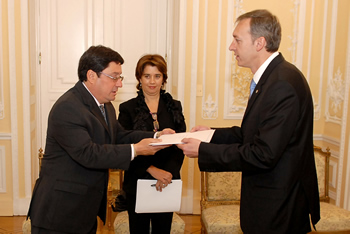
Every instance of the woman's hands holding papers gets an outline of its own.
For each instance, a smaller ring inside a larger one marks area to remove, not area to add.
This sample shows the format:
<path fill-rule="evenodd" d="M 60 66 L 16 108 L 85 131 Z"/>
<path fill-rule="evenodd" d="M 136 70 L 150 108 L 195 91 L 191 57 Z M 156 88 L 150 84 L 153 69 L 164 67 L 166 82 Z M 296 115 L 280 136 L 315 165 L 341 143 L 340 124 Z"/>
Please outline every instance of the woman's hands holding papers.
<path fill-rule="evenodd" d="M 162 188 L 163 189 L 168 186 L 167 185 L 171 183 L 172 178 L 172 174 L 169 172 L 158 168 L 152 165 L 146 171 L 153 176 L 156 180 L 157 178 L 157 182 L 155 186 L 157 191 L 158 191 L 162 192 Z"/>
<path fill-rule="evenodd" d="M 159 132 L 159 136 L 167 134 L 173 134 L 176 132 L 174 130 L 169 128 L 167 128 L 163 129 L 163 130 Z"/>
<path fill-rule="evenodd" d="M 192 158 L 197 158 L 198 156 L 199 144 L 200 146 L 201 140 L 193 138 L 185 138 L 181 141 L 185 144 L 177 144 L 176 146 L 183 151 L 183 152 L 187 157 Z M 193 132 L 206 130 L 210 130 L 211 128 L 207 126 L 198 125 L 194 127 L 193 127 L 190 132 Z"/>

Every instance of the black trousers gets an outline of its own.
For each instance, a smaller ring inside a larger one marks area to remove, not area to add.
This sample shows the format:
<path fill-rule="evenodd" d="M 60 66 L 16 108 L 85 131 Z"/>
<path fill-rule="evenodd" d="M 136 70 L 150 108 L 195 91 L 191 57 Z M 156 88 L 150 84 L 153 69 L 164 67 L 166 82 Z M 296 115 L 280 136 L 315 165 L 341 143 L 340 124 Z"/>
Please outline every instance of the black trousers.
<path fill-rule="evenodd" d="M 152 234 L 165 234 L 170 233 L 171 229 L 172 220 L 173 212 L 165 213 L 135 213 L 135 207 L 136 195 L 126 194 L 127 205 L 129 220 L 129 226 L 130 234 L 150 234 L 150 227 L 151 225 Z"/>

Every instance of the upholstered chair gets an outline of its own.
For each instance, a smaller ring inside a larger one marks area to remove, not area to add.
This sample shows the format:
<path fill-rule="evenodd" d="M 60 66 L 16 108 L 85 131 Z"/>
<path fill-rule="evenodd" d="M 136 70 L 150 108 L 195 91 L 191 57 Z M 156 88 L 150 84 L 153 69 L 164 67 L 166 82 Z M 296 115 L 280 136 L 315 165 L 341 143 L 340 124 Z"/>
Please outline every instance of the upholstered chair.
<path fill-rule="evenodd" d="M 335 205 L 330 203 L 329 192 L 329 162 L 331 154 L 329 148 L 324 152 L 319 146 L 314 146 L 314 150 L 315 158 L 318 180 L 320 199 L 320 207 L 321 217 L 320 221 L 316 225 L 316 230 L 319 232 L 325 231 L 330 232 L 342 231 L 350 234 L 350 211 L 346 210 Z"/>
<path fill-rule="evenodd" d="M 241 184 L 241 172 L 201 172 L 201 213 L 202 233 L 228 233 L 232 234 L 239 233 L 243 233 L 240 227 L 239 213 Z"/>

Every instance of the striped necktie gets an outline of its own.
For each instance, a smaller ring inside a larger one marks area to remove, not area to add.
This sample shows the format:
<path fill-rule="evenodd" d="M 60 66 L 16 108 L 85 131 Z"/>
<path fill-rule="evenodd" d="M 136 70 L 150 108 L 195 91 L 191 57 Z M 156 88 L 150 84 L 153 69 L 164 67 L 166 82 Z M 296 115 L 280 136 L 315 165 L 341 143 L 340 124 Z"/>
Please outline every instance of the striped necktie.
<path fill-rule="evenodd" d="M 99 107 L 101 111 L 101 113 L 102 113 L 106 123 L 107 123 L 106 115 L 104 105 L 100 105 Z"/>

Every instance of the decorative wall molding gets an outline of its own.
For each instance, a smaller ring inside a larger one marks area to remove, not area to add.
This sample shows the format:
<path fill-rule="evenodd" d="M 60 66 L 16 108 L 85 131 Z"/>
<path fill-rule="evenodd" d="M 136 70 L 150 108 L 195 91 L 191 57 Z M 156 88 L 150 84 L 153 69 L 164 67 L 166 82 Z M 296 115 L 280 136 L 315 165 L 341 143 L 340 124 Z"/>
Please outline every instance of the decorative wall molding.
<path fill-rule="evenodd" d="M 206 53 L 208 47 L 206 38 L 207 38 L 208 16 L 208 0 L 205 0 L 205 9 L 204 32 L 204 41 L 203 46 L 204 44 L 203 52 L 204 50 L 203 63 L 203 85 L 202 108 L 202 119 L 216 119 L 218 116 L 218 112 L 219 90 L 219 83 L 220 79 L 219 75 L 220 69 L 220 62 L 221 32 L 222 24 L 221 26 L 222 19 L 221 21 L 222 15 L 222 0 L 219 0 L 218 25 L 217 29 L 218 29 L 217 37 L 216 56 L 216 69 L 215 82 L 216 80 L 215 89 L 215 98 L 209 93 L 207 97 L 205 92 L 206 88 L 206 59 L 207 58 Z"/>
<path fill-rule="evenodd" d="M 329 196 L 332 200 L 336 200 L 337 196 L 337 193 L 332 191 L 329 191 Z"/>
<path fill-rule="evenodd" d="M 326 108 L 325 112 L 326 122 L 332 122 L 339 125 L 341 124 L 341 122 L 340 118 L 333 113 L 332 115 L 330 112 L 330 102 L 335 99 L 335 100 L 339 99 L 336 95 L 336 90 L 340 90 L 338 85 L 339 81 L 341 78 L 338 73 L 336 74 L 332 74 L 334 73 L 335 49 L 336 40 L 337 20 L 337 14 L 338 2 L 339 1 L 336 0 L 332 1 L 333 5 L 332 4 L 331 19 L 331 32 L 329 33 L 330 37 L 329 49 L 328 78 L 327 82 L 328 86 L 327 85 L 326 102 Z"/>
<path fill-rule="evenodd" d="M 322 141 L 327 143 L 331 145 L 336 145 L 334 146 L 340 147 L 340 141 L 339 139 L 324 135 L 320 134 L 314 134 L 313 137 L 314 140 L 317 141 Z M 332 153 L 333 155 L 333 152 Z"/>
<path fill-rule="evenodd" d="M 350 140 L 346 130 L 348 127 L 348 121 L 347 123 L 348 118 L 349 106 L 350 84 L 350 28 L 350 15 L 348 21 L 348 29 L 347 42 L 346 65 L 345 78 L 344 76 L 345 82 L 345 94 L 344 92 L 345 97 L 343 101 L 343 114 L 342 118 L 341 139 L 341 148 L 340 146 L 341 158 L 340 160 L 342 164 L 345 158 L 347 158 L 347 162 L 346 167 L 347 168 L 345 176 L 345 181 L 344 186 L 345 184 L 343 195 L 344 193 L 344 208 L 350 211 L 350 162 L 349 155 L 350 149 Z M 347 142 L 348 152 L 346 152 L 346 144 Z M 343 173 L 339 173 L 338 177 L 343 175 Z M 342 192 L 340 188 L 338 192 Z M 348 142 L 345 140 L 348 139 Z"/>
<path fill-rule="evenodd" d="M 293 28 L 293 35 L 290 35 L 286 37 L 289 38 L 291 42 L 291 46 L 287 49 L 290 51 L 291 51 L 291 63 L 297 66 L 297 57 L 298 39 L 298 23 L 299 7 L 300 3 L 299 0 L 292 0 L 294 6 L 293 9 L 289 10 L 293 13 L 293 23 L 294 21 Z M 299 66 L 302 64 L 298 64 Z M 301 23 L 300 20 L 299 23 Z M 299 69 L 301 69 L 300 66 Z"/>
<path fill-rule="evenodd" d="M 5 146 L 0 146 L 0 193 L 5 193 L 7 192 L 6 187 L 6 159 Z"/>
<path fill-rule="evenodd" d="M 332 170 L 329 171 L 332 171 L 332 175 L 330 177 L 332 178 L 330 182 L 329 180 L 329 184 L 331 187 L 336 189 L 337 187 L 337 182 L 336 184 L 337 179 L 338 165 L 337 163 L 331 160 L 330 159 L 329 167 L 330 165 L 330 170 L 332 167 Z"/>
<path fill-rule="evenodd" d="M 330 77 L 328 80 L 327 90 L 326 109 L 325 115 L 326 119 L 326 122 L 330 122 L 341 125 L 342 119 L 342 118 L 337 116 L 337 115 L 343 108 L 344 99 L 345 91 L 345 81 L 342 77 L 343 75 L 340 70 L 340 67 L 338 67 L 337 71 L 334 75 L 334 77 Z"/>
<path fill-rule="evenodd" d="M 227 51 L 226 58 L 226 66 L 229 70 L 226 70 L 224 106 L 224 119 L 242 119 L 247 103 L 249 95 L 249 87 L 253 74 L 247 69 L 241 68 L 237 66 L 236 61 L 234 55 L 232 51 Z M 242 5 L 244 1 L 240 0 L 237 0 L 233 3 L 229 2 L 228 13 L 227 32 L 228 38 L 226 38 L 229 46 L 232 41 L 232 32 L 234 28 L 234 18 L 236 18 L 244 12 Z M 234 11 L 232 12 L 231 8 L 234 8 Z"/>
<path fill-rule="evenodd" d="M 12 136 L 12 134 L 10 133 L 0 133 L 0 140 L 11 140 Z"/>

